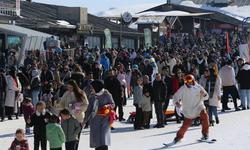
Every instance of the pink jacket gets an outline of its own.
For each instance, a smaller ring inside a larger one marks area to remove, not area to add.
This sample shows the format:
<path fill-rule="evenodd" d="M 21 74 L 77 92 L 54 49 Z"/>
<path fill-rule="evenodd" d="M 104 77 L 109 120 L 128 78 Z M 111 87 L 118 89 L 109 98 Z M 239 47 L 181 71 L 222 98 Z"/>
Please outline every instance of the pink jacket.
<path fill-rule="evenodd" d="M 27 140 L 19 141 L 16 139 L 12 142 L 10 149 L 12 150 L 16 150 L 16 148 L 19 144 L 20 147 L 20 150 L 29 150 L 29 145 Z"/>

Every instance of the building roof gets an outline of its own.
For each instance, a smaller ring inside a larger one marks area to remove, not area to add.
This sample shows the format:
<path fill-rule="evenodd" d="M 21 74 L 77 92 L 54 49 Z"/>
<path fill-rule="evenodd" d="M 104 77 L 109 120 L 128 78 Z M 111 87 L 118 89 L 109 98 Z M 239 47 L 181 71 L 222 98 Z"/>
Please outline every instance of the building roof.
<path fill-rule="evenodd" d="M 208 4 L 212 6 L 236 6 L 240 7 L 241 6 L 245 6 L 250 5 L 250 0 L 229 0 L 231 1 L 227 4 L 215 4 L 215 0 L 182 0 L 185 1 L 193 1 L 193 3 L 198 4 L 205 5 L 203 4 Z"/>
<path fill-rule="evenodd" d="M 18 25 L 27 27 L 32 26 L 36 26 L 50 24 L 57 24 L 58 22 L 57 15 L 57 11 L 60 6 L 34 2 L 20 1 L 21 15 L 20 19 L 17 20 L 16 23 Z M 107 28 L 109 28 L 111 32 L 120 32 L 120 25 L 110 21 L 98 17 L 88 13 L 88 24 L 93 24 L 94 28 L 94 32 L 97 31 L 102 31 Z M 127 33 L 134 34 L 142 35 L 144 34 L 137 31 L 124 26 L 123 27 L 123 33 Z M 11 3 L 15 3 L 15 0 L 3 0 L 3 1 Z M 62 26 L 57 26 L 60 27 Z"/>
<path fill-rule="evenodd" d="M 211 13 L 210 15 L 211 19 L 217 20 L 223 22 L 234 25 L 241 25 L 242 23 L 243 22 L 239 20 L 224 14 L 216 11 L 202 9 L 200 8 L 190 7 L 181 5 L 173 4 L 166 4 L 168 3 L 161 5 L 148 9 L 144 11 L 138 13 L 141 13 L 149 11 L 164 11 L 163 8 L 165 6 L 170 6 L 168 7 L 172 9 L 168 11 L 178 10 L 183 11 L 185 11 L 191 13 Z"/>
<path fill-rule="evenodd" d="M 47 37 L 51 37 L 52 35 L 41 32 L 34 30 L 30 30 L 32 29 L 25 28 L 15 25 L 4 24 L 0 24 L 0 31 L 10 33 L 14 35 L 23 37 L 28 36 L 32 36 Z"/>

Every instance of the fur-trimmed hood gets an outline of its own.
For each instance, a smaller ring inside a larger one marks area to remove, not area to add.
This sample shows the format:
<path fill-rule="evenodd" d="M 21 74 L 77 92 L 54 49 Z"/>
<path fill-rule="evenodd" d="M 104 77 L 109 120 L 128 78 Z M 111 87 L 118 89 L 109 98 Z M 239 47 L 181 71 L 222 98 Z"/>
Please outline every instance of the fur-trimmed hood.
<path fill-rule="evenodd" d="M 104 95 L 109 94 L 109 91 L 106 89 L 104 89 L 104 93 L 102 94 L 106 94 Z M 91 91 L 89 98 L 92 98 L 94 95 L 93 91 L 92 93 Z"/>

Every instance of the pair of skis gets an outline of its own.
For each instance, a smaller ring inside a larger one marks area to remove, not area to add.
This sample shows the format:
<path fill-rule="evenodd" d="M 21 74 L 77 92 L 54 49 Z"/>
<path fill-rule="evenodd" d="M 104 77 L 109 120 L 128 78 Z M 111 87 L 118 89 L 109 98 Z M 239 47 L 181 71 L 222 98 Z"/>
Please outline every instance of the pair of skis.
<path fill-rule="evenodd" d="M 183 142 L 187 142 L 187 140 L 185 139 L 183 139 L 178 142 L 177 143 L 173 142 L 167 144 L 165 143 L 162 144 L 167 147 L 171 147 L 172 146 Z M 205 140 L 200 139 L 196 140 L 200 142 L 215 143 L 217 140 L 216 139 L 208 140 L 210 139 Z"/>

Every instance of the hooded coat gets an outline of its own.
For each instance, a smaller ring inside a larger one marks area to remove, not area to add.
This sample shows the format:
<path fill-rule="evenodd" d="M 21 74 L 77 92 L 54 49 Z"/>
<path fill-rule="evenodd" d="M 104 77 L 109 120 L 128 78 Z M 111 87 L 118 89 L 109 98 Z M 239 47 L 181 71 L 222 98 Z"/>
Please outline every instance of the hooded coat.
<path fill-rule="evenodd" d="M 105 145 L 110 146 L 111 144 L 111 137 L 110 122 L 108 117 L 106 116 L 102 116 L 96 115 L 95 117 L 91 119 L 90 136 L 90 147 L 92 148 L 96 148 Z M 111 95 L 107 90 L 104 90 L 104 92 L 99 98 L 99 102 L 98 109 L 101 109 L 104 105 L 111 104 L 113 108 L 115 105 Z M 92 111 L 94 104 L 95 98 L 93 94 L 90 97 L 92 98 L 88 101 L 90 101 L 84 120 L 87 121 Z"/>
<path fill-rule="evenodd" d="M 46 125 L 46 137 L 49 142 L 50 146 L 50 148 L 59 148 L 63 146 L 63 143 L 65 143 L 65 135 L 62 129 L 58 124 L 54 123 L 50 123 Z"/>

